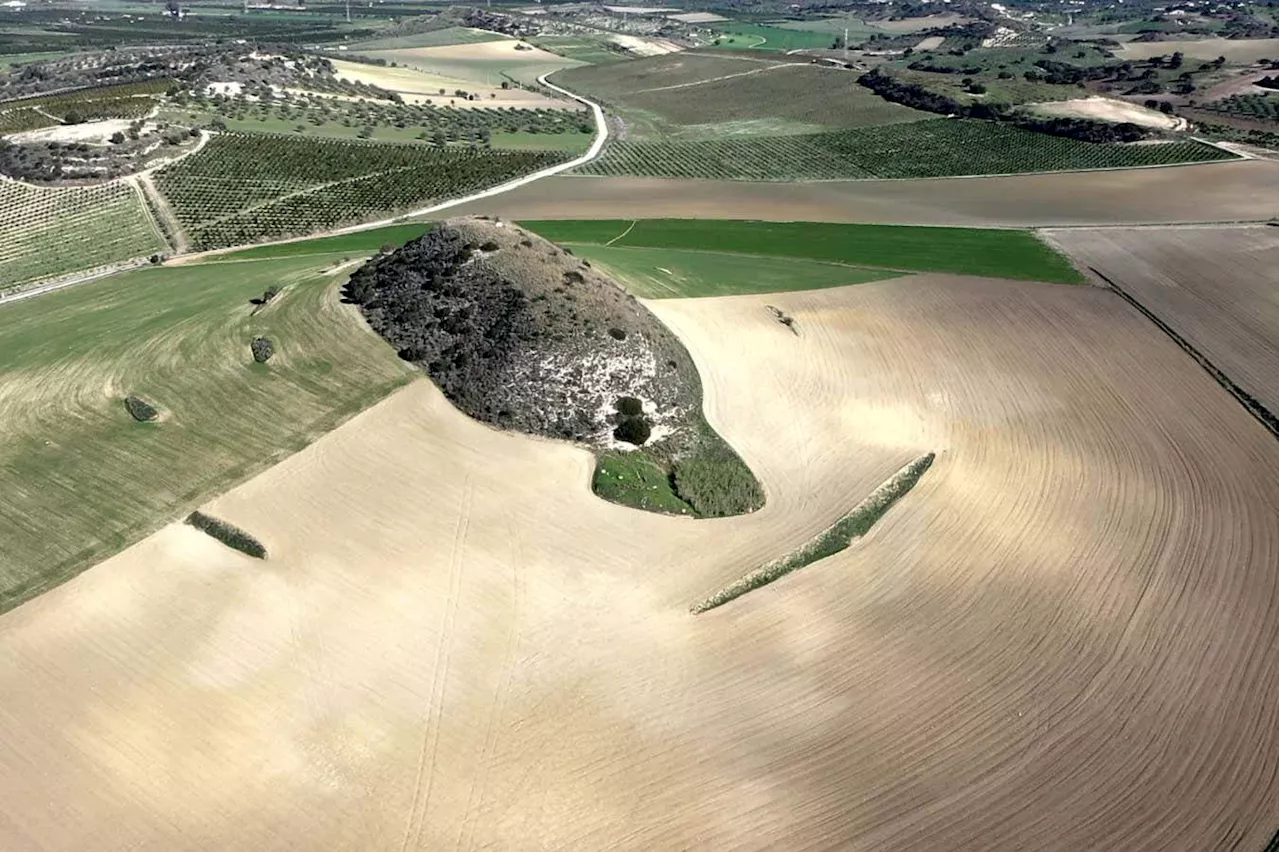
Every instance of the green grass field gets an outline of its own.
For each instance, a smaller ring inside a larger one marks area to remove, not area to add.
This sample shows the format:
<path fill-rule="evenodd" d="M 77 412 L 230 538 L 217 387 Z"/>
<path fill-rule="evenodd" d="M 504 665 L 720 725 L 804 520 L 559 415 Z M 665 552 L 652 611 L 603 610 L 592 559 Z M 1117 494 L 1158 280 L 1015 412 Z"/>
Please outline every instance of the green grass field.
<path fill-rule="evenodd" d="M 38 187 L 4 180 L 0 185 L 0 249 L 0 294 L 21 288 L 28 283 L 167 251 L 167 247 L 148 215 L 138 192 L 129 184 L 115 183 L 81 187 Z"/>
<path fill-rule="evenodd" d="M 298 450 L 413 377 L 413 373 L 381 339 L 369 333 L 356 312 L 333 297 L 347 275 L 327 271 L 341 255 L 145 269 L 0 307 L 0 398 L 6 401 L 5 433 L 0 439 L 0 491 L 6 498 L 0 518 L 0 610 L 7 609 L 67 579 L 229 487 Z M 165 414 L 159 423 L 136 423 L 123 408 L 122 397 L 133 392 L 157 404 Z M 266 366 L 253 365 L 248 342 L 259 334 L 273 339 L 277 354 Z M 275 284 L 284 292 L 254 316 L 249 300 Z"/>
<path fill-rule="evenodd" d="M 449 27 L 439 30 L 402 36 L 370 39 L 350 44 L 348 49 L 357 50 L 373 50 L 433 47 L 506 40 L 504 35 L 463 27 Z"/>
<path fill-rule="evenodd" d="M 651 299 L 720 296 L 805 290 L 882 280 L 899 276 L 898 272 L 807 260 L 709 251 L 574 244 L 573 253 L 587 260 L 603 272 L 626 286 L 627 290 L 637 296 Z"/>
<path fill-rule="evenodd" d="M 67 55 L 73 51 L 50 51 L 0 55 L 0 71 L 7 70 L 17 65 L 54 59 Z"/>
<path fill-rule="evenodd" d="M 418 207 L 496 185 L 566 159 L 565 153 L 541 151 L 490 151 L 328 140 L 313 138 L 222 133 L 215 136 L 202 151 L 158 172 L 156 181 L 197 250 L 222 248 L 315 232 Z"/>
<path fill-rule="evenodd" d="M 841 69 L 794 63 L 783 63 L 754 73 L 678 88 L 631 93 L 622 101 L 627 107 L 643 110 L 681 129 L 670 136 L 682 138 L 719 138 L 736 123 L 745 123 L 752 134 L 763 132 L 775 135 L 821 131 L 825 129 L 867 127 L 930 119 L 933 115 L 887 101 L 857 83 L 858 74 Z M 762 119 L 778 124 L 775 130 L 760 126 Z"/>
<path fill-rule="evenodd" d="M 781 52 L 799 49 L 824 49 L 832 47 L 834 34 L 788 29 L 765 25 L 728 21 L 712 25 L 718 34 L 717 43 L 711 47 L 722 49 L 749 49 Z"/>
<path fill-rule="evenodd" d="M 858 73 L 808 63 L 724 54 L 681 53 L 643 59 L 602 67 L 588 67 L 559 72 L 552 81 L 599 101 L 625 120 L 628 141 L 657 141 L 812 134 L 826 130 L 874 126 L 927 119 L 932 115 L 886 101 L 857 83 Z"/>
<path fill-rule="evenodd" d="M 531 44 L 549 52 L 574 60 L 595 65 L 616 63 L 628 59 L 627 55 L 615 50 L 608 49 L 604 38 L 595 38 L 585 34 L 570 36 L 538 36 L 530 40 Z"/>
<path fill-rule="evenodd" d="M 1084 280 L 1066 258 L 1025 230 L 791 222 L 783 223 L 753 221 L 665 220 L 547 220 L 522 222 L 524 226 L 557 243 L 571 245 L 601 245 L 613 241 L 611 247 L 637 247 L 799 259 L 903 271 L 939 272 L 1077 284 Z"/>

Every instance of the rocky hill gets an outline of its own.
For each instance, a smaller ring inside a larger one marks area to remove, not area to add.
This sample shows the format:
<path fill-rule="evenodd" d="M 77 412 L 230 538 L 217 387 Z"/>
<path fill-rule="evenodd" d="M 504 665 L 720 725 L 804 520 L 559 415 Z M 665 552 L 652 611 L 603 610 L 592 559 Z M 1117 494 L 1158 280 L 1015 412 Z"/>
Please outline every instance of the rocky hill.
<path fill-rule="evenodd" d="M 477 219 L 453 219 L 393 253 L 373 259 L 351 277 L 346 296 L 360 305 L 372 327 L 395 346 L 403 358 L 421 365 L 454 404 L 473 417 L 504 428 L 603 446 L 612 445 L 619 398 L 639 398 L 656 439 L 676 433 L 700 400 L 697 374 L 684 348 L 650 312 L 610 280 L 564 250 L 510 223 Z"/>
<path fill-rule="evenodd" d="M 728 500 L 678 497 L 692 514 L 722 515 L 755 509 L 764 501 L 758 485 L 742 462 L 701 419 L 701 388 L 697 372 L 681 342 L 640 303 L 582 259 L 512 223 L 482 218 L 452 218 L 397 250 L 374 257 L 352 276 L 343 295 L 359 306 L 373 329 L 395 346 L 401 357 L 421 366 L 458 408 L 475 418 L 502 428 L 580 442 L 600 450 L 644 449 L 643 457 L 663 470 L 663 488 L 674 488 L 683 463 L 690 495 L 703 495 L 698 483 L 708 474 L 732 483 L 736 496 Z"/>

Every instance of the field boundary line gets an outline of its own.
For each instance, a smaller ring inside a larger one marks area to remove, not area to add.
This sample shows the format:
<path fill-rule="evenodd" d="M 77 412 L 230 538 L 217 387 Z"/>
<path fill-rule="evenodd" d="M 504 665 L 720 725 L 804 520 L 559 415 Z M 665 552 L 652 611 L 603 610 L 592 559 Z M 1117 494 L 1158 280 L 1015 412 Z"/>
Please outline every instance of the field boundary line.
<path fill-rule="evenodd" d="M 1237 384 L 1194 346 L 1137 299 L 1096 268 L 1088 265 L 1088 270 L 1108 285 L 1110 289 L 1135 308 L 1196 361 L 1199 365 L 1240 403 L 1246 410 L 1275 436 L 1280 437 L 1280 426 L 1274 413 Z"/>
<path fill-rule="evenodd" d="M 748 71 L 679 84 L 636 90 L 629 94 L 635 94 L 673 90 L 703 85 L 708 83 L 762 73 L 779 68 L 791 67 L 791 63 L 776 63 Z"/>
<path fill-rule="evenodd" d="M 632 220 L 630 225 L 620 234 L 614 237 L 607 242 L 603 244 L 606 247 L 613 246 L 613 244 L 629 235 L 636 225 L 639 220 Z"/>

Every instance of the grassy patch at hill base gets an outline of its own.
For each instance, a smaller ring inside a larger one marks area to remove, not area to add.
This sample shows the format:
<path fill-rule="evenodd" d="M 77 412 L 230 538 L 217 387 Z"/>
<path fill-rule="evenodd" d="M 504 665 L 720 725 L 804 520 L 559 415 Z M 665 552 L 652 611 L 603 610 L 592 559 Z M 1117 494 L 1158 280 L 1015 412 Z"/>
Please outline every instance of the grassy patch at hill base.
<path fill-rule="evenodd" d="M 731 447 L 699 416 L 696 424 L 697 436 L 690 444 L 691 449 L 677 457 L 670 457 L 660 444 L 625 452 L 605 451 L 598 454 L 597 465 L 593 478 L 593 491 L 603 499 L 643 510 L 708 518 L 741 515 L 757 510 L 764 504 L 763 490 L 752 472 Z"/>
<path fill-rule="evenodd" d="M 323 272 L 333 259 L 298 257 L 240 263 L 147 268 L 0 307 L 0 364 L 4 364 L 4 440 L 0 442 L 0 494 L 6 495 L 0 523 L 0 611 L 6 610 L 60 583 L 147 535 L 160 525 L 299 450 L 415 376 L 388 345 L 367 330 L 355 309 L 338 304 L 330 292 L 346 278 Z M 124 392 L 163 402 L 168 418 L 161 428 L 140 428 L 120 402 Z M 269 370 L 253 370 L 249 342 L 258 335 L 270 336 L 281 348 Z M 272 286 L 282 286 L 282 296 L 254 315 L 251 301 Z"/>
<path fill-rule="evenodd" d="M 612 247 L 639 247 L 728 252 L 738 254 L 783 257 L 903 270 L 938 272 L 1063 283 L 1081 283 L 1085 280 L 1067 259 L 1026 230 L 825 223 L 655 219 L 633 222 L 626 220 L 556 220 L 524 221 L 522 225 L 559 244 L 602 244 L 613 241 Z"/>
<path fill-rule="evenodd" d="M 573 252 L 622 284 L 634 295 L 650 299 L 721 296 L 806 290 L 883 280 L 901 276 L 899 272 L 850 266 L 832 263 L 719 252 L 588 245 L 574 245 Z"/>

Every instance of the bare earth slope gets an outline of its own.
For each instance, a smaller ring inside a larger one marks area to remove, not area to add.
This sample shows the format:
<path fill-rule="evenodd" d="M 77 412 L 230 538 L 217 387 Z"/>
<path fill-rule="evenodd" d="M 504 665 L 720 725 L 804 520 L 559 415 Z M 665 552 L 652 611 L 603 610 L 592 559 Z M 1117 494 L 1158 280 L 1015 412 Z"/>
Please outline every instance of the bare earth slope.
<path fill-rule="evenodd" d="M 1193 166 L 979 178 L 751 184 L 744 182 L 638 178 L 556 177 L 540 181 L 499 196 L 451 210 L 451 215 L 496 214 L 511 219 L 582 218 L 720 218 L 1016 227 L 1264 220 L 1277 216 L 1277 163 L 1255 160 Z"/>
<path fill-rule="evenodd" d="M 1277 272 L 1278 231 L 1272 226 L 1237 228 L 1118 229 L 1078 229 L 1051 231 L 1046 234 L 1083 266 L 1095 268 L 1141 302 L 1187 340 L 1236 383 L 1261 402 L 1271 413 L 1277 413 L 1278 396 L 1277 381 L 1280 277 Z"/>
<path fill-rule="evenodd" d="M 570 446 L 492 431 L 454 410 L 422 379 L 295 456 L 205 507 L 263 539 L 272 558 L 258 563 L 175 525 L 0 619 L 0 688 L 5 696 L 0 758 L 0 847 L 16 849 L 625 849 L 1080 850 L 1261 849 L 1276 827 L 1276 441 L 1146 320 L 1101 289 L 920 276 L 839 290 L 653 303 L 704 371 L 709 418 L 765 482 L 770 501 L 755 515 L 705 523 L 650 515 L 599 502 L 587 490 L 591 456 Z M 907 461 L 929 450 L 939 457 L 918 486 L 854 547 L 699 618 L 687 604 L 818 533 Z M 774 322 L 766 303 L 795 316 L 799 337 Z"/>

